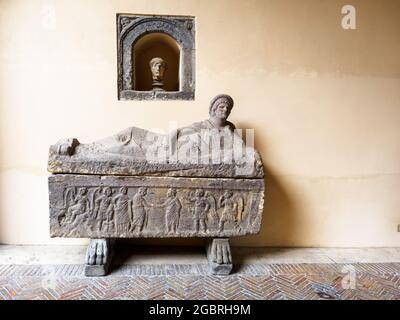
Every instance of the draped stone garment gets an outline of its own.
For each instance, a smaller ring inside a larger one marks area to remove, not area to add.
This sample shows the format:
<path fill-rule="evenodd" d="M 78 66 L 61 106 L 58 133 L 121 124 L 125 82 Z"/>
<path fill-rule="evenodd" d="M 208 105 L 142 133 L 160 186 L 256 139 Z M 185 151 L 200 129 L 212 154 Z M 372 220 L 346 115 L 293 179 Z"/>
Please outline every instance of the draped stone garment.
<path fill-rule="evenodd" d="M 99 174 L 108 175 L 147 175 L 193 177 L 225 177 L 232 178 L 237 177 L 262 178 L 264 174 L 260 154 L 251 146 L 246 146 L 242 139 L 235 131 L 235 126 L 229 122 L 220 130 L 216 129 L 209 119 L 185 127 L 173 130 L 167 134 L 161 134 L 135 127 L 130 127 L 110 137 L 87 144 L 82 144 L 76 139 L 69 139 L 61 140 L 50 148 L 48 166 L 48 170 L 53 173 Z M 215 147 L 213 150 L 210 139 L 220 134 L 224 138 L 217 155 L 221 160 L 216 163 L 212 161 L 215 156 Z M 232 154 L 238 154 L 242 155 L 240 159 L 232 158 Z M 242 169 L 244 164 L 247 170 Z"/>
<path fill-rule="evenodd" d="M 142 228 L 144 225 L 146 216 L 145 201 L 144 196 L 140 194 L 136 194 L 133 198 L 132 203 L 133 218 L 132 225 L 133 227 L 137 227 Z"/>
<path fill-rule="evenodd" d="M 122 226 L 129 225 L 130 223 L 130 200 L 128 196 L 126 195 L 119 195 L 115 201 L 115 208 L 116 222 L 117 226 Z"/>
<path fill-rule="evenodd" d="M 166 207 L 166 214 L 165 218 L 168 231 L 172 229 L 176 229 L 179 223 L 180 213 L 180 211 L 182 207 L 180 200 L 176 197 L 172 198 L 174 199 L 169 200 Z"/>
<path fill-rule="evenodd" d="M 103 195 L 99 202 L 98 203 L 98 209 L 96 217 L 96 219 L 101 220 L 107 220 L 107 217 L 111 214 L 114 209 L 114 207 L 112 203 L 112 198 Z"/>

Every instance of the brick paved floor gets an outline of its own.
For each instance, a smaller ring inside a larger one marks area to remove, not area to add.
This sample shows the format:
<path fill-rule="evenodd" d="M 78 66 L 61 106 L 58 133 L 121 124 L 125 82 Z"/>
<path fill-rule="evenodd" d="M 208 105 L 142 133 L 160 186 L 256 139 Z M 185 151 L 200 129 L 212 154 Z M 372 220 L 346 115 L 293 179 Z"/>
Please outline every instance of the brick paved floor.
<path fill-rule="evenodd" d="M 345 299 L 391 299 L 400 300 L 400 263 L 304 263 L 294 264 L 287 263 L 283 264 L 244 264 L 235 266 L 234 274 L 226 277 L 208 275 L 206 264 L 114 265 L 111 273 L 107 277 L 87 278 L 83 275 L 84 266 L 75 264 L 51 265 L 26 265 L 6 264 L 0 265 L 0 299 L 196 299 Z"/>
<path fill-rule="evenodd" d="M 86 278 L 83 274 L 86 246 L 14 246 L 0 245 L 0 299 L 203 299 L 380 299 L 400 299 L 400 248 L 258 248 L 232 247 L 235 265 L 233 274 L 227 277 L 213 276 L 208 274 L 207 261 L 202 247 L 118 246 L 111 273 L 107 277 Z"/>

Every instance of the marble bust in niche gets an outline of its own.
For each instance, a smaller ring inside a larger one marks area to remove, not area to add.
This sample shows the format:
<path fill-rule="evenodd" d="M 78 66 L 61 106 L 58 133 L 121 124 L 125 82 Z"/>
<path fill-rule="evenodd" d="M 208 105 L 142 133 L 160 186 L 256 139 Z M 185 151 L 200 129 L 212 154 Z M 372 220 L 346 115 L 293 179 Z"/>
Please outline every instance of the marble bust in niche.
<path fill-rule="evenodd" d="M 125 14 L 117 14 L 118 68 L 118 100 L 195 100 L 195 57 L 196 53 L 195 36 L 196 25 L 194 16 L 148 15 Z M 156 75 L 154 81 L 149 63 L 155 56 L 163 59 L 167 67 L 161 82 Z"/>
<path fill-rule="evenodd" d="M 164 87 L 164 76 L 167 68 L 167 64 L 166 63 L 163 59 L 159 57 L 154 57 L 156 58 L 151 59 L 149 64 L 152 75 L 152 90 L 155 91 L 165 91 L 163 87 Z"/>

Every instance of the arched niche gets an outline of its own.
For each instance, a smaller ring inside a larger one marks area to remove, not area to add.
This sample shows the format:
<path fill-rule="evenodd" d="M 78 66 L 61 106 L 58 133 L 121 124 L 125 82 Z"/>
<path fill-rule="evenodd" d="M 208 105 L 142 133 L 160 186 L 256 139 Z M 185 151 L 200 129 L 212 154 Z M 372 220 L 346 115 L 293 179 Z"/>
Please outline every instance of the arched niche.
<path fill-rule="evenodd" d="M 172 91 L 180 92 L 180 48 L 175 39 L 168 35 L 163 33 L 149 33 L 140 38 L 133 46 L 132 50 L 133 58 L 133 90 L 138 91 L 152 91 L 152 76 L 149 64 L 151 59 L 155 57 L 160 57 L 166 62 L 167 66 L 164 78 L 164 90 L 169 92 Z"/>
<path fill-rule="evenodd" d="M 118 98 L 122 100 L 193 100 L 195 95 L 195 22 L 194 17 L 178 16 L 166 16 L 117 14 L 118 68 Z M 151 43 L 156 44 L 151 40 L 156 37 L 169 47 L 171 55 L 174 50 L 176 54 L 176 46 L 180 47 L 179 69 L 178 67 L 179 79 L 178 86 L 180 91 L 142 91 L 137 89 L 142 88 L 140 84 L 136 85 L 137 73 L 142 72 L 134 69 L 141 68 L 136 64 L 134 51 L 138 49 L 144 51 L 152 47 Z M 176 41 L 174 45 L 172 41 Z"/>

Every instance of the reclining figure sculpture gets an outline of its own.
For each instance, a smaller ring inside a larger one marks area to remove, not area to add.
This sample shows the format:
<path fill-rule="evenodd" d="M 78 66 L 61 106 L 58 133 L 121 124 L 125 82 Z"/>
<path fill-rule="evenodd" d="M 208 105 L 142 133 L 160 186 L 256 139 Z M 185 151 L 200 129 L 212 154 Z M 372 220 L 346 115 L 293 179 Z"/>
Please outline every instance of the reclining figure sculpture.
<path fill-rule="evenodd" d="M 64 139 L 49 148 L 48 170 L 53 174 L 49 176 L 50 232 L 52 237 L 91 238 L 87 251 L 85 274 L 89 276 L 106 275 L 112 256 L 112 246 L 115 238 L 136 238 L 199 237 L 208 238 L 207 253 L 211 273 L 225 275 L 230 273 L 232 266 L 229 237 L 257 234 L 261 226 L 264 197 L 264 172 L 260 155 L 254 148 L 243 141 L 240 130 L 227 120 L 233 106 L 233 99 L 227 95 L 219 95 L 212 100 L 209 110 L 210 118 L 187 127 L 179 128 L 166 134 L 161 134 L 134 127 L 129 128 L 113 136 L 92 143 L 82 144 L 76 139 Z"/>

